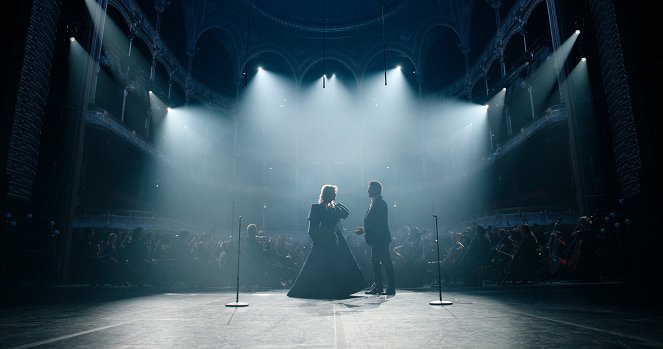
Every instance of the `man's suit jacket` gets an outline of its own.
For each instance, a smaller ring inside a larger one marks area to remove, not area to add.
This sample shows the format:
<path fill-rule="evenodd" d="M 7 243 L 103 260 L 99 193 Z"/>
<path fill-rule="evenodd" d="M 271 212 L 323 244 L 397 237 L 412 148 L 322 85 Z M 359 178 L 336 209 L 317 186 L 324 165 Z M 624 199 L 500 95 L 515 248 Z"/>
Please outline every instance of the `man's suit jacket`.
<path fill-rule="evenodd" d="M 392 239 L 388 225 L 388 207 L 385 201 L 380 197 L 375 198 L 364 219 L 364 224 L 365 238 L 368 245 L 385 245 L 390 243 Z"/>

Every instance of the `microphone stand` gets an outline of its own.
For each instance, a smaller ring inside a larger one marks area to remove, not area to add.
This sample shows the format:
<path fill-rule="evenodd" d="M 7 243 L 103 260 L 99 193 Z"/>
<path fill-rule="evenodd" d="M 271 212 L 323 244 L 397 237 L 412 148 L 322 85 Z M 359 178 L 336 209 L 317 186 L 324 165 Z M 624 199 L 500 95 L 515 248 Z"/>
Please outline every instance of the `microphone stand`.
<path fill-rule="evenodd" d="M 437 252 L 438 279 L 438 286 L 439 300 L 429 302 L 429 305 L 452 305 L 453 303 L 452 301 L 442 300 L 441 283 L 441 273 L 439 245 L 439 241 L 438 220 L 438 215 L 432 215 L 435 219 L 436 240 Z"/>
<path fill-rule="evenodd" d="M 238 255 L 237 262 L 236 287 L 236 298 L 235 302 L 231 302 L 224 305 L 227 307 L 245 307 L 250 304 L 243 302 L 239 302 L 239 281 L 240 261 L 240 257 L 241 235 L 241 216 L 239 216 L 238 237 L 238 247 L 237 251 Z"/>

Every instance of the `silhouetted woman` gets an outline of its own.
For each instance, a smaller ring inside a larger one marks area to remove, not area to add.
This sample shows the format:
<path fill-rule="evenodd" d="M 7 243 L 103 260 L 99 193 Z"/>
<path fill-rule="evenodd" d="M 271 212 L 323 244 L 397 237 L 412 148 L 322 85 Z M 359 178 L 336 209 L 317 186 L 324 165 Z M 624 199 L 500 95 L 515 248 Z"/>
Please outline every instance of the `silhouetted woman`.
<path fill-rule="evenodd" d="M 335 202 L 337 187 L 332 185 L 323 185 L 318 203 L 311 206 L 309 217 L 309 226 L 308 233 L 313 242 L 313 246 L 294 284 L 288 293 L 289 297 L 324 299 L 334 299 L 347 298 L 352 294 L 364 289 L 367 285 L 342 233 L 339 221 L 348 217 L 349 211 L 346 207 Z"/>

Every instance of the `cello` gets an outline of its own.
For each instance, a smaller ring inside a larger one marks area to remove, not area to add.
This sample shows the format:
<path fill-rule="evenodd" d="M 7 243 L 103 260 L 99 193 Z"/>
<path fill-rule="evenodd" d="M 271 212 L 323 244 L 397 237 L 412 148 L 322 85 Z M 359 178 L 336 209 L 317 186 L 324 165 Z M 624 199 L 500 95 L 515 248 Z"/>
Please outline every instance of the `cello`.
<path fill-rule="evenodd" d="M 586 233 L 592 223 L 591 217 L 583 216 L 579 218 L 579 222 L 572 234 L 572 240 L 571 245 L 572 251 L 567 264 L 571 272 L 575 272 L 581 257 L 582 247 L 585 236 Z"/>
<path fill-rule="evenodd" d="M 554 274 L 558 271 L 560 266 L 566 266 L 567 264 L 566 260 L 558 255 L 558 251 L 560 246 L 564 246 L 567 244 L 559 237 L 560 233 L 556 229 L 560 221 L 559 217 L 552 227 L 550 234 L 550 237 L 547 244 L 547 255 L 548 259 L 549 271 L 550 275 Z"/>

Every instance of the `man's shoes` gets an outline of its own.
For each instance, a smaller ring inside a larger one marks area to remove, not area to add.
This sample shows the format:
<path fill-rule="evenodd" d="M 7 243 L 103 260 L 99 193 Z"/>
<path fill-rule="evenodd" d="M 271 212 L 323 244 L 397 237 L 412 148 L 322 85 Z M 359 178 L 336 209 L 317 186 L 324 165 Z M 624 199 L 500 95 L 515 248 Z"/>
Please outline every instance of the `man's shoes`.
<path fill-rule="evenodd" d="M 388 295 L 392 296 L 396 294 L 395 288 L 388 288 L 383 292 L 380 294 L 384 295 Z"/>
<path fill-rule="evenodd" d="M 365 294 L 370 294 L 379 295 L 383 293 L 382 289 L 376 288 L 371 288 L 370 290 L 366 291 L 365 290 Z"/>
<path fill-rule="evenodd" d="M 382 285 L 378 286 L 378 284 L 374 283 L 373 283 L 368 291 L 365 291 L 365 294 L 373 294 L 380 295 L 383 291 Z"/>

